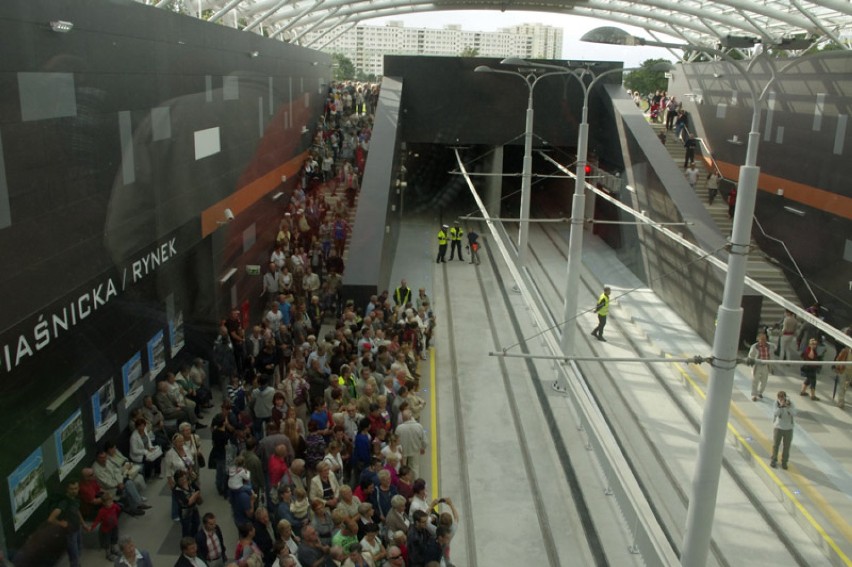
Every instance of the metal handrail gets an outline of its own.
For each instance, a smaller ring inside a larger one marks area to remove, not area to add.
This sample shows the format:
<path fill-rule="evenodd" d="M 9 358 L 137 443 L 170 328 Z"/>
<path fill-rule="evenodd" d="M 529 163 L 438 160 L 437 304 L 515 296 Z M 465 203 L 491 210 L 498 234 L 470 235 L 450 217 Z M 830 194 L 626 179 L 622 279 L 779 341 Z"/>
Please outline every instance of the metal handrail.
<path fill-rule="evenodd" d="M 791 262 L 796 272 L 799 276 L 809 292 L 815 303 L 819 303 L 819 302 L 814 292 L 809 283 L 803 274 L 784 241 L 768 234 L 766 232 L 755 215 L 753 220 L 761 232 L 764 237 L 780 244 Z"/>
<path fill-rule="evenodd" d="M 804 284 L 813 299 L 814 303 L 819 303 L 818 299 L 809 282 L 808 282 L 784 241 L 768 234 L 764 229 L 755 215 L 752 219 L 764 237 L 776 243 L 780 244 L 795 270 L 796 273 Z M 717 162 L 709 148 L 705 143 L 703 139 L 696 137 L 696 139 L 701 141 L 703 147 L 707 148 L 706 154 L 710 159 L 712 167 L 717 172 L 723 180 L 736 184 L 735 180 L 725 177 L 719 168 Z M 604 175 L 611 176 L 609 173 L 597 167 L 598 171 L 597 175 L 601 175 L 601 171 Z M 691 133 L 685 125 L 683 129 L 688 136 Z"/>
<path fill-rule="evenodd" d="M 699 142 L 701 149 L 702 155 L 710 156 L 712 168 L 724 179 L 722 173 L 713 157 L 712 152 L 709 146 L 706 142 L 704 138 L 696 136 L 695 140 Z M 677 137 L 682 141 L 684 141 L 684 132 L 687 137 L 693 134 L 685 124 L 682 129 L 681 134 Z"/>
<path fill-rule="evenodd" d="M 755 214 L 752 219 L 764 237 L 780 244 L 799 277 L 801 279 L 815 303 L 819 302 L 811 286 L 805 277 L 784 241 L 768 234 L 764 229 Z M 703 138 L 697 137 L 695 138 L 701 144 L 702 154 L 709 157 L 712 168 L 716 171 L 723 180 L 736 184 L 736 180 L 730 179 L 723 175 L 711 150 Z M 689 136 L 691 133 L 685 124 L 679 136 L 682 140 L 683 135 Z"/>
<path fill-rule="evenodd" d="M 752 219 L 764 237 L 776 243 L 780 244 L 799 277 L 801 279 L 815 303 L 819 303 L 816 295 L 784 241 L 768 234 L 764 229 L 755 214 Z M 706 155 L 710 160 L 712 166 L 722 179 L 736 184 L 736 181 L 725 177 L 722 173 L 712 152 L 705 142 L 702 138 L 696 138 L 702 144 L 702 148 L 707 148 Z M 683 129 L 688 131 L 686 125 Z"/>

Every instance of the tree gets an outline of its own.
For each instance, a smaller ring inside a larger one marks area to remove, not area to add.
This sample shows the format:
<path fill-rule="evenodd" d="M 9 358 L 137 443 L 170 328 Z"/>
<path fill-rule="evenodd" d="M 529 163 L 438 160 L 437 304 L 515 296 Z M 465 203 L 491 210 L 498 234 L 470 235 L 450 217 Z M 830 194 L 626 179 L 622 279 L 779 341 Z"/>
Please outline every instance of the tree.
<path fill-rule="evenodd" d="M 340 81 L 341 80 L 353 80 L 356 76 L 356 70 L 352 61 L 344 55 L 340 53 L 334 53 L 332 56 L 334 72 L 334 80 Z"/>
<path fill-rule="evenodd" d="M 660 71 L 652 70 L 653 67 L 662 63 L 669 63 L 669 61 L 662 59 L 649 59 L 641 63 L 640 68 L 631 72 L 626 75 L 624 82 L 625 87 L 633 91 L 637 91 L 641 94 L 653 93 L 658 90 L 667 90 L 667 81 L 664 71 Z"/>
<path fill-rule="evenodd" d="M 375 74 L 368 74 L 362 70 L 358 70 L 355 77 L 357 81 L 362 82 L 368 82 L 372 83 L 377 82 L 378 78 Z"/>
<path fill-rule="evenodd" d="M 479 57 L 479 49 L 470 46 L 466 46 L 461 52 L 460 57 Z"/>

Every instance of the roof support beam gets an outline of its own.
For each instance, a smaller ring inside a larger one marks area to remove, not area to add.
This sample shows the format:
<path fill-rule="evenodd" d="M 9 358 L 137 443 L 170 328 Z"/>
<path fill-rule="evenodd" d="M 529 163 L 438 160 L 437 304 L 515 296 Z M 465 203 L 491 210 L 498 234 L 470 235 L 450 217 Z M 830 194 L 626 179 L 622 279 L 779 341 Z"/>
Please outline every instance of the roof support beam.
<path fill-rule="evenodd" d="M 839 37 L 823 25 L 812 15 L 804 8 L 798 0 L 790 0 L 792 5 L 806 17 L 828 37 L 843 49 L 848 50 L 849 48 Z"/>
<path fill-rule="evenodd" d="M 665 49 L 677 60 L 683 60 L 683 54 L 678 54 L 674 49 L 670 48 Z M 648 30 L 649 35 L 651 35 L 654 39 L 658 41 L 662 41 L 655 32 Z"/>
<path fill-rule="evenodd" d="M 301 30 L 290 42 L 295 43 L 298 41 L 307 33 L 312 31 L 326 21 L 330 17 L 336 14 L 340 10 L 340 6 L 327 13 L 319 20 L 313 24 Z"/>
<path fill-rule="evenodd" d="M 710 19 L 724 26 L 734 28 L 742 27 L 742 22 L 736 18 L 723 14 L 718 14 L 703 8 L 697 4 L 690 4 L 679 2 L 674 7 L 671 1 L 661 0 L 644 0 L 640 3 L 630 2 L 610 2 L 603 0 L 590 0 L 582 4 L 583 7 L 595 9 L 599 8 L 624 13 L 628 13 L 643 17 L 671 21 L 674 27 L 699 29 L 690 18 L 680 18 L 678 22 L 673 21 L 673 16 L 681 14 L 698 18 L 705 18 Z M 653 8 L 652 10 L 642 8 L 646 6 Z M 683 24 L 688 21 L 688 25 Z"/>
<path fill-rule="evenodd" d="M 211 16 L 208 20 L 208 22 L 216 22 L 229 12 L 241 2 L 244 0 L 231 0 L 226 4 L 218 11 Z"/>
<path fill-rule="evenodd" d="M 312 39 L 309 43 L 305 44 L 305 47 L 310 47 L 319 41 L 330 33 L 337 31 L 341 25 L 343 25 L 348 22 L 348 18 L 345 18 L 338 23 L 327 27 L 326 27 L 324 31 L 319 35 Z M 332 40 L 337 38 L 340 34 L 336 34 Z M 325 45 L 323 43 L 323 48 Z"/>
<path fill-rule="evenodd" d="M 269 37 L 273 38 L 282 33 L 288 30 L 297 22 L 305 16 L 324 3 L 325 0 L 317 0 L 312 4 L 305 8 L 296 15 L 290 18 L 289 22 L 271 34 Z"/>
<path fill-rule="evenodd" d="M 775 41 L 766 29 L 758 24 L 751 16 L 742 10 L 738 9 L 737 11 L 746 21 L 750 23 L 761 37 L 764 44 L 770 45 Z"/>
<path fill-rule="evenodd" d="M 812 2 L 817 4 L 847 15 L 852 15 L 852 4 L 846 0 L 819 0 L 814 2 Z"/>
<path fill-rule="evenodd" d="M 546 13 L 566 14 L 609 19 L 615 22 L 641 27 L 648 33 L 679 37 L 685 42 L 700 45 L 715 45 L 720 37 L 742 33 L 759 36 L 767 47 L 784 38 L 806 33 L 820 40 L 830 40 L 846 50 L 852 49 L 852 42 L 842 34 L 852 26 L 852 0 L 791 0 L 785 3 L 774 0 L 636 0 L 585 0 L 577 3 L 567 0 L 540 2 L 536 0 L 514 0 L 509 4 L 496 0 L 443 0 L 437 5 L 434 0 L 316 0 L 307 0 L 311 4 L 306 10 L 304 1 L 292 0 L 182 0 L 189 6 L 198 5 L 215 12 L 208 21 L 218 22 L 231 15 L 243 21 L 249 20 L 246 31 L 279 27 L 272 36 L 295 35 L 304 41 L 309 28 L 313 37 L 319 32 L 323 40 L 340 27 L 378 17 L 412 13 L 472 9 L 489 9 L 536 10 Z M 170 9 L 177 5 L 177 0 L 139 0 L 159 8 Z M 319 45 L 317 38 L 311 38 L 310 45 Z"/>
<path fill-rule="evenodd" d="M 272 15 L 282 6 L 290 0 L 279 0 L 262 15 L 257 18 L 242 30 L 247 32 L 253 30 L 258 26 L 264 21 Z"/>

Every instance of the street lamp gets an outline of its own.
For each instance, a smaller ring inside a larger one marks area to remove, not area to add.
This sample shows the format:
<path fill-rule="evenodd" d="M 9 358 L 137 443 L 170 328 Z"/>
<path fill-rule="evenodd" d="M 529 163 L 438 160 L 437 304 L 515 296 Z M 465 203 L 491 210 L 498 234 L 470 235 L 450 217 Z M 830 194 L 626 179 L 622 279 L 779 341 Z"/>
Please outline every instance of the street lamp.
<path fill-rule="evenodd" d="M 710 543 L 736 364 L 740 325 L 742 317 L 741 306 L 758 184 L 759 172 L 756 162 L 759 142 L 760 104 L 763 97 L 777 77 L 773 63 L 769 59 L 773 77 L 759 94 L 746 66 L 723 52 L 712 48 L 657 42 L 635 37 L 618 28 L 606 27 L 592 30 L 582 37 L 581 41 L 628 46 L 641 45 L 698 51 L 724 58 L 745 80 L 752 99 L 753 113 L 745 160 L 739 171 L 739 185 L 737 203 L 734 216 L 729 256 L 722 303 L 719 308 L 712 352 L 712 367 L 700 433 L 699 448 L 687 514 L 686 530 L 681 560 L 682 566 L 705 566 Z M 755 45 L 756 38 L 725 38 L 731 41 L 739 40 L 744 45 Z"/>
<path fill-rule="evenodd" d="M 587 67 L 569 69 L 552 64 L 536 63 L 534 65 L 541 68 L 559 70 L 575 78 L 583 91 L 583 102 L 578 133 L 575 184 L 572 202 L 572 211 L 567 268 L 565 300 L 563 314 L 563 321 L 573 321 L 577 310 L 579 278 L 582 262 L 582 255 L 585 203 L 586 168 L 588 153 L 588 139 L 589 135 L 588 114 L 589 95 L 593 87 L 603 78 L 612 74 L 627 72 L 631 70 L 619 67 L 596 74 Z M 571 322 L 563 325 L 561 340 L 561 348 L 564 355 L 573 354 L 577 326 Z M 518 59 L 512 59 L 512 64 L 531 66 L 533 63 Z M 670 64 L 665 63 L 655 66 L 666 70 L 670 69 Z M 586 82 L 586 77 L 591 77 L 592 81 Z"/>
<path fill-rule="evenodd" d="M 518 71 L 495 69 L 488 66 L 477 66 L 473 71 L 480 73 L 496 73 L 516 76 L 522 79 L 529 89 L 528 105 L 526 110 L 525 139 L 522 176 L 520 220 L 520 227 L 518 241 L 518 262 L 521 267 L 525 266 L 528 251 L 530 207 L 531 195 L 533 120 L 534 115 L 533 100 L 534 89 L 540 80 L 549 76 L 571 74 L 571 71 L 563 68 L 532 63 L 516 58 L 508 58 L 501 61 L 501 65 L 519 66 Z M 537 72 L 539 67 L 547 67 L 559 70 L 542 73 Z"/>
<path fill-rule="evenodd" d="M 596 74 L 587 67 L 582 67 L 571 73 L 578 82 L 583 91 L 583 101 L 580 124 L 578 129 L 577 156 L 574 193 L 572 200 L 572 209 L 566 281 L 566 289 L 563 316 L 564 323 L 561 338 L 562 354 L 569 355 L 573 354 L 577 326 L 573 322 L 577 309 L 580 270 L 582 266 L 582 257 L 585 204 L 586 167 L 588 155 L 588 115 L 589 95 L 593 87 L 604 77 L 613 74 L 626 72 L 631 69 L 617 68 Z M 587 75 L 593 79 L 587 83 L 586 80 Z"/>

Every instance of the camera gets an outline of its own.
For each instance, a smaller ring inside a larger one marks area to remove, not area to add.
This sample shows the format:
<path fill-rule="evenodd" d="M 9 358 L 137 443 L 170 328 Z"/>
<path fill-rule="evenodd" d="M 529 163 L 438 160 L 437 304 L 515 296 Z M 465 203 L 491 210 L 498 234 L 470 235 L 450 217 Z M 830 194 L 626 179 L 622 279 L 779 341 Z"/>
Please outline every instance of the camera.
<path fill-rule="evenodd" d="M 438 503 L 445 503 L 445 499 L 443 498 L 442 498 L 438 500 Z"/>

